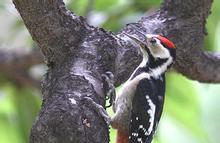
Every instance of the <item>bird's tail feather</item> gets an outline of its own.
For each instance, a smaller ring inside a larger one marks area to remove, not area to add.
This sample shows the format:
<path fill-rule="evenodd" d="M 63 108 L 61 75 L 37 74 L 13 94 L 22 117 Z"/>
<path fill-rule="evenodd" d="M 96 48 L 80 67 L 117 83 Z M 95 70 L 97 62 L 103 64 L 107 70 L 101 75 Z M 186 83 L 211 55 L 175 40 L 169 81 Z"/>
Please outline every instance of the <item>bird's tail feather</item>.
<path fill-rule="evenodd" d="M 117 133 L 116 143 L 128 143 L 129 137 L 128 133 L 126 133 L 126 132 L 122 130 L 118 130 Z"/>

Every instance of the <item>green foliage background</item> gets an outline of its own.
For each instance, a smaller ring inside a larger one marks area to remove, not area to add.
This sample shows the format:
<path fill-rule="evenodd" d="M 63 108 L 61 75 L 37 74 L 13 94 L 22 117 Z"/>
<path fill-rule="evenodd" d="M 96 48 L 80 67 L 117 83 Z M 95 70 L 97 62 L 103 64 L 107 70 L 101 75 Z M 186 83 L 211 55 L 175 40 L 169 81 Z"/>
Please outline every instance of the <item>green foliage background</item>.
<path fill-rule="evenodd" d="M 219 134 L 220 126 L 220 85 L 206 84 L 199 83 L 188 79 L 179 74 L 171 72 L 167 74 L 167 81 L 166 98 L 164 111 L 154 143 L 186 143 L 219 143 L 220 138 Z M 31 125 L 40 108 L 41 100 L 40 93 L 37 89 L 33 89 L 29 87 L 19 87 L 12 82 L 0 73 L 0 143 L 27 143 Z M 66 4 L 68 4 L 69 9 L 73 10 L 78 15 L 82 15 L 87 17 L 89 22 L 93 25 L 103 27 L 109 30 L 116 32 L 127 23 L 136 21 L 149 10 L 153 10 L 158 8 L 160 4 L 161 0 L 65 0 Z M 24 50 L 20 47 L 32 47 L 33 43 L 29 35 L 11 2 L 4 0 L 0 0 L 0 48 L 8 50 Z M 220 1 L 215 0 L 213 4 L 212 13 L 208 20 L 207 27 L 209 34 L 206 39 L 204 49 L 210 51 L 220 51 Z M 114 143 L 115 139 L 115 131 L 111 128 L 111 143 Z"/>

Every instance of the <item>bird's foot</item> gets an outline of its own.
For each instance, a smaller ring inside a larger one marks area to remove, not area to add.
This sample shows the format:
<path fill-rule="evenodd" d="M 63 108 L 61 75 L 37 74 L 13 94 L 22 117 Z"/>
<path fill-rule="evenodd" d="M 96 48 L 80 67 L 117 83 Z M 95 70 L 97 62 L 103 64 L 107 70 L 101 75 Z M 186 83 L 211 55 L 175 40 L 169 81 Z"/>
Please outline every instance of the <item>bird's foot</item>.
<path fill-rule="evenodd" d="M 114 76 L 112 72 L 107 72 L 104 74 L 102 74 L 103 85 L 106 96 L 106 100 L 110 99 L 109 100 L 109 105 L 106 106 L 106 108 L 107 108 L 113 105 L 115 100 L 116 95 L 114 83 Z"/>
<path fill-rule="evenodd" d="M 83 101 L 86 105 L 88 107 L 92 109 L 96 112 L 97 112 L 98 115 L 102 117 L 103 117 L 103 118 L 107 124 L 108 125 L 110 125 L 111 119 L 111 118 L 103 107 L 103 106 L 100 105 L 95 102 L 92 98 L 88 97 L 84 97 L 83 100 Z"/>

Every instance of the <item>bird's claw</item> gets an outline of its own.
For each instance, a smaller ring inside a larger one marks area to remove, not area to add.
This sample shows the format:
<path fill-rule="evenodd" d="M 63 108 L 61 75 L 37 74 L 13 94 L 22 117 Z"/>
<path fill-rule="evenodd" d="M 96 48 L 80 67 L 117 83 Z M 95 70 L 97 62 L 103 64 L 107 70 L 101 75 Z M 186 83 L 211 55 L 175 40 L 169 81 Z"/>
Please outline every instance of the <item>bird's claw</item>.
<path fill-rule="evenodd" d="M 85 104 L 86 102 L 86 106 L 90 107 L 92 109 L 97 112 L 99 116 L 103 117 L 103 118 L 108 126 L 109 124 L 110 126 L 111 118 L 103 107 L 95 102 L 93 99 L 87 96 L 88 97 L 83 97 L 83 99 L 82 99 Z"/>
<path fill-rule="evenodd" d="M 109 105 L 105 106 L 107 108 L 111 106 L 113 105 L 111 104 L 114 104 L 116 94 L 115 91 L 114 81 L 114 77 L 113 73 L 108 71 L 109 72 L 107 72 L 104 74 L 102 74 L 102 79 L 104 84 L 103 85 L 104 91 L 105 89 L 105 95 L 106 93 L 105 99 L 108 100 L 109 98 Z"/>

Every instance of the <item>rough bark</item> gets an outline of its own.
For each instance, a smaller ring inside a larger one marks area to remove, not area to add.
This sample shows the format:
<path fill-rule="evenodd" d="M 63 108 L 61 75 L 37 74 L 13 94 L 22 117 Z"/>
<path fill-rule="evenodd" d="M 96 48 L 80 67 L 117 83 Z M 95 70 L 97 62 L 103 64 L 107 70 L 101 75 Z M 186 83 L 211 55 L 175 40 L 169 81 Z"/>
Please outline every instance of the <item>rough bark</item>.
<path fill-rule="evenodd" d="M 42 88 L 44 97 L 42 107 L 38 117 L 32 128 L 30 139 L 32 143 L 85 143 L 89 142 L 96 143 L 106 143 L 109 141 L 108 134 L 108 128 L 102 118 L 98 116 L 96 112 L 90 108 L 83 102 L 83 97 L 88 96 L 99 104 L 104 105 L 104 94 L 101 75 L 107 71 L 111 71 L 115 76 L 115 84 L 118 85 L 125 81 L 138 63 L 140 62 L 140 55 L 138 51 L 138 47 L 128 38 L 122 33 L 133 33 L 143 39 L 135 30 L 138 29 L 144 33 L 161 33 L 170 38 L 177 45 L 177 59 L 174 68 L 179 72 L 192 79 L 204 82 L 220 82 L 220 60 L 219 56 L 203 52 L 202 49 L 204 37 L 206 33 L 205 28 L 206 19 L 210 11 L 212 0 L 164 0 L 160 10 L 144 17 L 136 23 L 129 24 L 116 35 L 103 29 L 90 26 L 83 17 L 79 17 L 67 10 L 62 0 L 13 0 L 16 7 L 23 18 L 24 22 L 33 38 L 38 44 L 44 54 L 49 70 L 45 76 Z"/>

